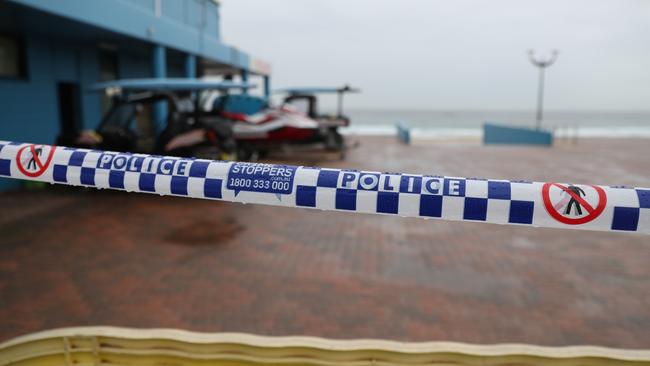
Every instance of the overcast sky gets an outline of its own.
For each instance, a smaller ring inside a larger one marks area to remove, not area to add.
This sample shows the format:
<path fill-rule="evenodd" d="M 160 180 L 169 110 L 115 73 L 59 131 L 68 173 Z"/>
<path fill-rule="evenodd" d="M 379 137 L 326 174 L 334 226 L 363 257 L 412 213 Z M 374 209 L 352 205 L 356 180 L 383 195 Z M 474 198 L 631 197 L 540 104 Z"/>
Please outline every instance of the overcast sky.
<path fill-rule="evenodd" d="M 556 48 L 560 50 L 558 61 L 547 71 L 546 108 L 557 110 L 650 110 L 650 1 L 601 0 L 597 1 L 443 0 L 223 0 L 221 9 L 222 35 L 225 41 L 270 62 L 273 68 L 273 87 L 321 85 L 335 86 L 347 82 L 363 89 L 363 93 L 348 99 L 350 108 L 395 109 L 534 109 L 538 73 L 528 62 L 527 49 L 533 48 L 542 52 Z"/>

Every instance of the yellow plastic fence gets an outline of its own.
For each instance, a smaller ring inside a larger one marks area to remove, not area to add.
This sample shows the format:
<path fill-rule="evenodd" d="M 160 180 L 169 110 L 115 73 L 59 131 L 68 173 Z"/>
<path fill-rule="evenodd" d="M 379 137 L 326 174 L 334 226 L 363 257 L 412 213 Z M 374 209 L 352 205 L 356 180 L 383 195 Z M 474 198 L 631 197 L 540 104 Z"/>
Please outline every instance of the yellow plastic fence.
<path fill-rule="evenodd" d="M 650 365 L 650 350 L 626 350 L 591 346 L 547 347 L 517 344 L 475 345 L 447 342 L 408 343 L 380 340 L 333 340 L 311 337 L 272 337 L 233 333 L 208 334 L 168 329 L 150 329 L 144 330 L 110 327 L 79 327 L 45 331 L 19 337 L 0 344 L 0 365 L 35 366 L 74 365 L 78 366 L 103 365 L 164 365 L 168 366 L 213 365 L 290 365 L 377 366 L 400 365 L 571 365 Z"/>

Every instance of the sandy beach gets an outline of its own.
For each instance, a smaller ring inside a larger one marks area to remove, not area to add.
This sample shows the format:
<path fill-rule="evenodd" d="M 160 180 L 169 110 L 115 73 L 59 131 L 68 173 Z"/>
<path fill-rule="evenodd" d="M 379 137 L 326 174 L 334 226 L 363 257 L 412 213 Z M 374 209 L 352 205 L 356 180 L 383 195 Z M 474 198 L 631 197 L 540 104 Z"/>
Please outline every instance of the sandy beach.
<path fill-rule="evenodd" d="M 650 242 L 647 236 L 438 221 L 249 205 L 92 190 L 57 188 L 1 194 L 0 230 L 3 234 L 0 256 L 0 340 L 39 330 L 78 325 L 109 325 L 139 327 L 167 327 L 212 332 L 243 332 L 267 335 L 309 335 L 333 338 L 377 338 L 414 341 L 444 340 L 488 344 L 510 342 L 557 346 L 583 344 L 628 348 L 650 348 Z M 648 139 L 580 139 L 576 145 L 563 140 L 551 148 L 508 146 L 485 147 L 472 140 L 452 141 L 418 140 L 411 146 L 402 145 L 393 137 L 350 137 L 360 143 L 343 161 L 323 154 L 305 153 L 302 160 L 275 160 L 307 165 L 458 176 L 639 186 L 650 187 L 650 147 Z"/>

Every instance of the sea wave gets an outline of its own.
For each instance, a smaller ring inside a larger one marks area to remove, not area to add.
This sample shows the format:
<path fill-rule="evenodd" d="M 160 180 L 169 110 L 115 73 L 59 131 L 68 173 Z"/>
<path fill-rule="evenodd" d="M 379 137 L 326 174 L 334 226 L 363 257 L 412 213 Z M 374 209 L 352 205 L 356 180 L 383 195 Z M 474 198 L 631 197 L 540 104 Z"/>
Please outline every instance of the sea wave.
<path fill-rule="evenodd" d="M 562 128 L 554 130 L 554 137 L 560 138 L 650 138 L 650 127 L 628 126 L 618 126 L 616 127 L 582 127 Z M 432 139 L 439 138 L 443 139 L 454 138 L 482 138 L 482 128 L 411 128 L 411 134 L 413 138 L 423 138 Z M 396 135 L 397 130 L 395 126 L 383 125 L 379 126 L 353 126 L 341 129 L 342 134 L 351 135 L 382 136 L 391 136 Z"/>

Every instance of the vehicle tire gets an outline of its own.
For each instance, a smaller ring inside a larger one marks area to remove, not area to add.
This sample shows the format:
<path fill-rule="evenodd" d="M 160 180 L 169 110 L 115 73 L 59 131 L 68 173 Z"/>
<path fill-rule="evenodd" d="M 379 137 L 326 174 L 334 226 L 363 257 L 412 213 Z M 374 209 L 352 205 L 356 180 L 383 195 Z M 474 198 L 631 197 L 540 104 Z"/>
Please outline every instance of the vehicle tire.
<path fill-rule="evenodd" d="M 247 161 L 251 160 L 252 157 L 254 157 L 255 153 L 252 149 L 246 146 L 239 146 L 237 149 L 237 160 L 242 161 Z"/>
<path fill-rule="evenodd" d="M 325 144 L 327 150 L 336 151 L 340 151 L 344 149 L 344 137 L 335 129 L 330 129 L 327 134 Z"/>

